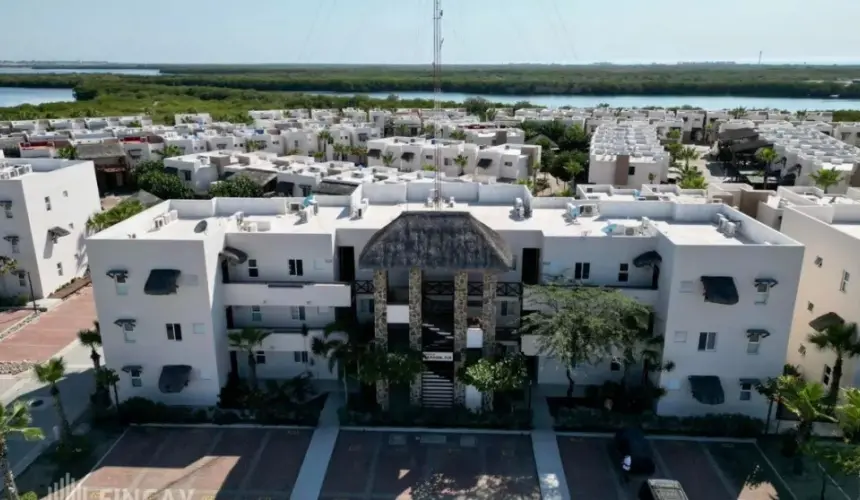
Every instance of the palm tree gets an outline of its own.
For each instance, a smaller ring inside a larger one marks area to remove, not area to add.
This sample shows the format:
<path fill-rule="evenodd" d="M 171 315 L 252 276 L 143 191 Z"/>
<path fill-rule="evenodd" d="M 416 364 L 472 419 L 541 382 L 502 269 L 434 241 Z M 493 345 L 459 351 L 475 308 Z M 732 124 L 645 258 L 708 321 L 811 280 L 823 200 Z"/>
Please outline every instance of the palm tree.
<path fill-rule="evenodd" d="M 55 357 L 41 364 L 37 364 L 33 367 L 34 373 L 39 382 L 49 385 L 55 408 L 61 423 L 61 440 L 68 443 L 71 436 L 71 427 L 67 417 L 62 403 L 58 386 L 58 382 L 65 377 L 66 366 L 63 357 Z"/>
<path fill-rule="evenodd" d="M 452 131 L 451 131 L 449 135 L 450 138 L 456 140 L 461 140 L 465 141 L 467 138 L 466 132 L 460 129 L 456 129 Z"/>
<path fill-rule="evenodd" d="M 10 273 L 17 271 L 18 266 L 17 261 L 13 258 L 6 256 L 0 256 L 0 278 Z M 4 279 L 3 282 L 4 291 L 6 286 Z"/>
<path fill-rule="evenodd" d="M 117 387 L 120 381 L 119 376 L 115 370 L 105 367 L 98 371 L 96 377 L 99 385 L 105 388 L 112 388 L 114 395 L 114 401 L 118 412 L 121 404 L 120 403 Z"/>
<path fill-rule="evenodd" d="M 463 175 L 465 168 L 468 164 L 468 157 L 461 154 L 457 155 L 452 162 L 459 167 L 459 175 Z"/>
<path fill-rule="evenodd" d="M 771 417 L 772 415 L 773 405 L 778 399 L 778 378 L 769 377 L 763 382 L 758 383 L 755 388 L 757 392 L 768 400 L 768 410 L 764 430 L 765 434 L 769 433 Z"/>
<path fill-rule="evenodd" d="M 358 163 L 365 165 L 367 164 L 367 153 L 368 151 L 366 147 L 362 146 L 355 146 L 350 149 L 350 153 L 358 158 Z"/>
<path fill-rule="evenodd" d="M 701 157 L 695 147 L 690 146 L 682 148 L 678 155 L 678 159 L 685 161 L 685 167 L 689 168 L 690 162 L 698 160 Z"/>
<path fill-rule="evenodd" d="M 584 170 L 584 168 L 581 164 L 574 160 L 570 160 L 564 164 L 563 168 L 571 177 L 571 183 L 572 189 L 576 189 L 576 176 L 581 174 Z"/>
<path fill-rule="evenodd" d="M 336 159 L 343 161 L 345 160 L 350 148 L 349 146 L 342 144 L 334 144 L 333 147 Z"/>
<path fill-rule="evenodd" d="M 778 398 L 785 408 L 797 417 L 798 423 L 795 432 L 795 442 L 797 453 L 794 467 L 797 474 L 802 473 L 803 465 L 801 454 L 811 439 L 813 426 L 816 421 L 823 419 L 832 419 L 826 415 L 827 407 L 827 389 L 821 384 L 817 382 L 808 382 L 796 376 L 784 375 L 777 380 L 777 390 Z"/>
<path fill-rule="evenodd" d="M 809 334 L 807 340 L 820 351 L 832 351 L 836 357 L 833 367 L 828 396 L 828 402 L 832 405 L 836 404 L 838 397 L 845 359 L 849 359 L 860 355 L 860 342 L 857 338 L 858 327 L 856 323 L 841 323 L 829 327 L 822 331 Z"/>
<path fill-rule="evenodd" d="M 318 150 L 324 153 L 326 150 L 326 144 L 330 143 L 334 139 L 329 131 L 324 129 L 318 132 L 317 136 L 318 146 Z"/>
<path fill-rule="evenodd" d="M 332 335 L 342 329 L 338 325 L 334 324 L 328 326 L 323 337 L 313 337 L 311 344 L 311 352 L 315 356 L 328 358 L 328 368 L 333 374 L 337 367 L 338 373 L 338 378 L 343 382 L 344 402 L 348 404 L 348 373 L 349 367 L 355 359 L 355 354 L 352 343 L 348 339 L 341 335 Z"/>
<path fill-rule="evenodd" d="M 249 383 L 252 389 L 257 389 L 257 376 L 256 371 L 257 367 L 256 356 L 256 352 L 264 340 L 272 334 L 262 330 L 251 328 L 245 328 L 240 331 L 228 333 L 228 341 L 230 346 L 239 350 L 246 352 L 248 357 L 249 373 Z"/>
<path fill-rule="evenodd" d="M 738 107 L 729 111 L 728 113 L 731 117 L 735 119 L 739 119 L 743 118 L 746 114 L 747 110 L 743 107 Z"/>
<path fill-rule="evenodd" d="M 93 363 L 94 368 L 94 372 L 97 376 L 101 368 L 100 361 L 101 356 L 99 354 L 97 349 L 102 346 L 102 339 L 100 334 L 100 330 L 98 322 L 94 321 L 94 329 L 82 329 L 78 331 L 77 335 L 80 344 L 90 349 L 90 357 Z M 97 392 L 102 387 L 97 378 L 96 383 Z"/>
<path fill-rule="evenodd" d="M 798 120 L 803 121 L 806 119 L 808 114 L 807 110 L 799 110 L 795 112 L 795 115 Z"/>
<path fill-rule="evenodd" d="M 407 124 L 401 124 L 395 127 L 395 134 L 401 136 L 409 136 L 411 135 L 410 128 Z"/>
<path fill-rule="evenodd" d="M 674 129 L 672 129 L 667 133 L 666 138 L 676 143 L 678 143 L 679 142 L 681 138 L 681 134 L 680 130 Z"/>
<path fill-rule="evenodd" d="M 185 153 L 179 146 L 173 145 L 169 145 L 165 144 L 164 148 L 155 152 L 163 159 L 166 158 L 181 156 Z"/>
<path fill-rule="evenodd" d="M 63 159 L 72 160 L 77 159 L 77 149 L 73 146 L 69 146 L 59 149 L 57 152 L 58 157 Z"/>
<path fill-rule="evenodd" d="M 647 174 L 649 184 L 653 184 L 656 178 L 656 174 L 655 174 L 652 172 Z"/>
<path fill-rule="evenodd" d="M 826 193 L 829 188 L 840 183 L 842 180 L 842 174 L 834 168 L 829 169 L 820 169 L 817 171 L 809 174 L 810 179 L 812 179 L 816 186 L 822 189 Z"/>
<path fill-rule="evenodd" d="M 387 167 L 391 167 L 395 160 L 395 159 L 394 155 L 390 152 L 386 152 L 381 158 L 383 165 Z"/>
<path fill-rule="evenodd" d="M 683 178 L 676 184 L 682 189 L 699 189 L 699 190 L 707 188 L 707 183 L 704 176 L 700 175 L 695 177 Z"/>
<path fill-rule="evenodd" d="M 27 440 L 40 440 L 44 438 L 42 430 L 37 427 L 31 427 L 32 419 L 27 406 L 24 402 L 17 401 L 8 407 L 0 406 L 0 471 L 2 471 L 6 500 L 20 500 L 12 467 L 9 461 L 7 439 L 14 434 L 20 435 Z"/>
<path fill-rule="evenodd" d="M 321 162 L 325 157 L 325 153 L 320 151 L 321 152 L 315 152 L 313 155 L 314 159 L 318 162 Z"/>
<path fill-rule="evenodd" d="M 778 159 L 779 155 L 771 147 L 766 147 L 757 151 L 756 156 L 758 160 L 765 164 L 765 168 L 763 172 L 763 189 L 767 190 L 767 178 L 772 168 L 772 164 Z"/>

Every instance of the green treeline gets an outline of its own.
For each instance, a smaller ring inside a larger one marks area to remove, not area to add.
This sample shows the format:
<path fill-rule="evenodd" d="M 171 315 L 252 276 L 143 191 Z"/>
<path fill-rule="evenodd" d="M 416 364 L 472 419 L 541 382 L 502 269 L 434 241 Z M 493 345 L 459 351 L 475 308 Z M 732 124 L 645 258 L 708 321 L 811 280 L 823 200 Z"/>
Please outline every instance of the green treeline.
<path fill-rule="evenodd" d="M 443 78 L 444 91 L 474 94 L 539 95 L 544 94 L 569 95 L 632 95 L 733 96 L 796 98 L 815 97 L 824 99 L 836 94 L 843 98 L 860 98 L 860 66 L 752 66 L 748 65 L 606 66 L 573 66 L 453 67 L 445 71 Z M 249 90 L 302 92 L 323 91 L 351 93 L 423 91 L 433 90 L 432 76 L 428 68 L 410 67 L 285 67 L 277 70 L 271 67 L 211 66 L 158 66 L 164 74 L 157 76 L 86 74 L 60 75 L 35 74 L 21 75 L 0 75 L 0 86 L 67 88 L 95 82 L 118 82 L 175 86 L 198 86 Z"/>

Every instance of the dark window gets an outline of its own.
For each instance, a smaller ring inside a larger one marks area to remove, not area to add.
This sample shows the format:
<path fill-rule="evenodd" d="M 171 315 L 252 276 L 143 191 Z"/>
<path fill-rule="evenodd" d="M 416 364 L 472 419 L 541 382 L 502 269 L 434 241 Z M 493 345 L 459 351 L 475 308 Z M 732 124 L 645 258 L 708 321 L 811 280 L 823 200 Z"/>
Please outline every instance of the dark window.
<path fill-rule="evenodd" d="M 581 280 L 585 280 L 589 279 L 590 275 L 590 263 L 576 263 L 574 271 L 574 279 Z"/>
<path fill-rule="evenodd" d="M 255 359 L 257 364 L 265 364 L 266 362 L 266 356 L 264 351 L 257 351 L 255 354 Z"/>
<path fill-rule="evenodd" d="M 249 267 L 248 271 L 249 277 L 255 277 L 255 278 L 259 276 L 259 271 L 257 265 L 257 260 L 255 259 L 249 259 L 248 262 L 248 267 Z"/>
<path fill-rule="evenodd" d="M 289 269 L 289 276 L 303 276 L 303 261 L 299 259 L 289 259 L 288 263 Z"/>
<path fill-rule="evenodd" d="M 294 352 L 294 361 L 297 363 L 308 363 L 309 358 L 308 356 L 308 352 L 306 351 L 296 351 L 298 352 Z"/>
<path fill-rule="evenodd" d="M 168 340 L 175 341 L 182 341 L 182 334 L 181 325 L 176 323 L 172 324 L 166 324 L 166 331 Z"/>
<path fill-rule="evenodd" d="M 625 263 L 619 264 L 618 282 L 627 282 L 629 278 L 629 264 Z"/>
<path fill-rule="evenodd" d="M 628 175 L 635 175 L 635 166 L 629 166 L 628 169 Z"/>
<path fill-rule="evenodd" d="M 621 370 L 621 364 L 617 361 L 613 360 L 610 364 L 610 371 L 616 372 Z"/>

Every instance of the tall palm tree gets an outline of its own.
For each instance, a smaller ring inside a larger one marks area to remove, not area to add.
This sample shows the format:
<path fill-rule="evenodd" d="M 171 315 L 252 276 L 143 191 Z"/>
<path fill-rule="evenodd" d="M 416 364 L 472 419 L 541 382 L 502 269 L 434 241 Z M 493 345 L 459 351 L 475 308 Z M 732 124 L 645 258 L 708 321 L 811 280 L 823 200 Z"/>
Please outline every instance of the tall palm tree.
<path fill-rule="evenodd" d="M 461 140 L 465 141 L 467 138 L 466 132 L 460 129 L 456 129 L 452 131 L 451 131 L 449 135 L 450 138 L 456 140 Z"/>
<path fill-rule="evenodd" d="M 699 175 L 693 177 L 683 178 L 676 184 L 682 189 L 699 189 L 699 190 L 707 188 L 707 183 L 703 175 Z"/>
<path fill-rule="evenodd" d="M 453 161 L 455 165 L 459 166 L 459 171 L 458 175 L 463 175 L 465 168 L 468 164 L 468 157 L 461 154 L 456 156 Z"/>
<path fill-rule="evenodd" d="M 34 373 L 38 381 L 49 385 L 52 398 L 59 418 L 61 422 L 61 440 L 68 443 L 71 436 L 71 427 L 64 409 L 61 399 L 61 395 L 58 386 L 59 381 L 64 378 L 66 369 L 65 360 L 61 357 L 55 357 L 41 364 L 37 364 L 33 367 Z"/>
<path fill-rule="evenodd" d="M 696 148 L 691 146 L 682 148 L 677 158 L 684 161 L 687 168 L 690 166 L 690 162 L 698 160 L 700 156 Z"/>
<path fill-rule="evenodd" d="M 313 337 L 311 344 L 311 351 L 314 356 L 323 357 L 327 358 L 329 371 L 334 373 L 336 368 L 338 377 L 343 382 L 344 402 L 348 404 L 348 376 L 349 366 L 353 363 L 355 356 L 353 345 L 349 340 L 341 335 L 334 335 L 334 333 L 340 329 L 334 325 L 330 325 L 326 330 L 323 337 Z"/>
<path fill-rule="evenodd" d="M 812 179 L 816 186 L 822 189 L 826 194 L 830 187 L 839 184 L 842 180 L 842 174 L 834 168 L 830 169 L 820 169 L 817 171 L 809 174 L 810 179 Z"/>
<path fill-rule="evenodd" d="M 828 394 L 828 402 L 832 405 L 836 404 L 838 397 L 845 359 L 849 359 L 860 355 L 860 341 L 857 337 L 858 328 L 856 323 L 843 323 L 831 326 L 822 331 L 809 334 L 807 340 L 820 351 L 832 351 L 836 357 L 832 371 L 831 381 Z"/>
<path fill-rule="evenodd" d="M 763 148 L 757 151 L 756 158 L 760 161 L 765 164 L 765 168 L 763 172 L 763 189 L 767 190 L 767 177 L 771 170 L 773 164 L 779 157 L 778 153 L 768 146 L 767 148 Z"/>
<path fill-rule="evenodd" d="M 321 152 L 325 153 L 326 149 L 326 145 L 332 142 L 333 138 L 330 132 L 324 129 L 317 133 L 318 149 Z"/>
<path fill-rule="evenodd" d="M 90 357 L 94 366 L 94 373 L 98 373 L 101 367 L 100 362 L 101 357 L 98 352 L 98 348 L 102 346 L 102 340 L 99 325 L 97 321 L 94 321 L 94 328 L 90 329 L 83 329 L 79 330 L 77 335 L 80 344 L 90 349 Z"/>
<path fill-rule="evenodd" d="M 20 500 L 14 475 L 9 459 L 7 441 L 10 436 L 17 434 L 28 440 L 40 440 L 44 438 L 42 430 L 37 427 L 31 427 L 32 419 L 27 406 L 24 402 L 17 401 L 8 407 L 0 406 L 0 470 L 3 476 L 3 483 L 6 500 Z"/>
<path fill-rule="evenodd" d="M 746 114 L 747 110 L 743 107 L 738 107 L 729 111 L 728 113 L 731 117 L 735 119 L 739 119 L 743 118 Z"/>
<path fill-rule="evenodd" d="M 167 158 L 181 156 L 185 153 L 179 146 L 166 144 L 163 149 L 155 151 L 162 159 Z"/>
<path fill-rule="evenodd" d="M 801 453 L 809 442 L 812 436 L 812 430 L 815 422 L 822 419 L 831 419 L 826 414 L 828 406 L 827 401 L 827 389 L 821 384 L 817 382 L 808 382 L 796 376 L 784 375 L 777 380 L 777 392 L 779 400 L 785 408 L 797 417 L 798 423 L 795 432 L 795 444 L 798 451 L 794 466 L 796 473 L 801 473 L 803 468 Z"/>
<path fill-rule="evenodd" d="M 395 134 L 401 136 L 411 136 L 410 128 L 408 125 L 404 124 L 400 124 L 395 127 Z"/>
<path fill-rule="evenodd" d="M 363 146 L 355 146 L 350 149 L 350 153 L 358 158 L 358 163 L 365 165 L 367 164 L 367 157 L 368 149 Z"/>
<path fill-rule="evenodd" d="M 337 160 L 344 161 L 349 150 L 349 146 L 342 144 L 333 144 L 333 150 L 335 154 L 335 157 Z"/>
<path fill-rule="evenodd" d="M 391 167 L 394 163 L 395 159 L 394 155 L 390 152 L 386 152 L 381 158 L 383 165 L 387 167 Z"/>
<path fill-rule="evenodd" d="M 230 346 L 245 352 L 248 356 L 249 372 L 249 385 L 256 390 L 257 387 L 257 371 L 256 352 L 264 340 L 272 334 L 262 330 L 251 328 L 245 328 L 240 331 L 228 333 L 228 342 Z"/>
<path fill-rule="evenodd" d="M 585 170 L 583 166 L 578 162 L 574 160 L 570 160 L 563 165 L 564 169 L 571 177 L 571 183 L 572 189 L 576 189 L 576 176 L 581 174 Z"/>
<path fill-rule="evenodd" d="M 114 402 L 118 412 L 121 404 L 120 403 L 117 387 L 120 381 L 119 376 L 116 371 L 109 368 L 103 368 L 97 372 L 96 379 L 97 377 L 97 383 L 103 387 L 108 388 L 108 387 L 112 388 L 114 396 Z"/>

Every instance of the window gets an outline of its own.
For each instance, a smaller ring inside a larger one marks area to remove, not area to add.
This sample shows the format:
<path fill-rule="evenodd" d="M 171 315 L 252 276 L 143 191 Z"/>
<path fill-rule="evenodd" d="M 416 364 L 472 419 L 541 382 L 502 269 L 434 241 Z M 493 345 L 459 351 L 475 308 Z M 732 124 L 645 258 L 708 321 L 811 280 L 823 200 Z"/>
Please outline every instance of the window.
<path fill-rule="evenodd" d="M 590 263 L 575 263 L 574 274 L 574 279 L 581 280 L 585 280 L 589 279 L 590 275 Z"/>
<path fill-rule="evenodd" d="M 68 197 L 68 191 L 65 190 L 62 192 L 63 196 L 64 197 Z"/>
<path fill-rule="evenodd" d="M 631 175 L 635 175 L 635 166 L 629 166 L 628 169 L 628 175 L 633 176 Z"/>
<path fill-rule="evenodd" d="M 266 356 L 264 351 L 256 351 L 255 354 L 255 358 L 256 364 L 266 364 Z"/>
<path fill-rule="evenodd" d="M 674 334 L 674 342 L 681 343 L 685 343 L 687 340 L 687 332 L 685 331 L 675 331 Z"/>
<path fill-rule="evenodd" d="M 767 303 L 769 296 L 770 285 L 764 283 L 760 283 L 756 285 L 756 293 L 755 304 L 760 305 L 768 304 Z"/>
<path fill-rule="evenodd" d="M 262 315 L 260 306 L 251 306 L 251 321 L 254 322 L 261 322 L 262 320 Z"/>
<path fill-rule="evenodd" d="M 5 214 L 7 219 L 11 219 L 13 218 L 13 214 L 10 208 L 7 207 L 5 210 Z"/>
<path fill-rule="evenodd" d="M 46 210 L 49 211 L 53 210 L 52 209 L 50 197 L 46 197 L 44 198 L 45 202 Z"/>
<path fill-rule="evenodd" d="M 19 244 L 17 240 L 13 240 L 10 244 L 11 244 L 11 253 L 16 254 L 20 253 L 20 251 Z"/>
<path fill-rule="evenodd" d="M 115 282 L 115 286 L 117 295 L 122 296 L 127 296 L 128 292 L 127 276 L 123 274 L 117 274 L 114 280 Z"/>
<path fill-rule="evenodd" d="M 847 271 L 843 271 L 840 286 L 839 288 L 840 292 L 846 293 L 847 291 L 850 275 Z"/>
<path fill-rule="evenodd" d="M 823 264 L 823 260 L 820 256 L 816 256 L 815 260 L 814 261 L 814 265 L 815 265 L 820 268 Z"/>
<path fill-rule="evenodd" d="M 627 282 L 629 278 L 629 264 L 625 263 L 619 264 L 618 282 Z"/>
<path fill-rule="evenodd" d="M 516 270 L 517 269 L 518 259 L 516 255 L 513 255 L 512 260 L 512 270 Z"/>
<path fill-rule="evenodd" d="M 303 261 L 300 259 L 289 259 L 288 263 L 289 271 L 289 276 L 303 276 Z"/>
<path fill-rule="evenodd" d="M 310 195 L 312 190 L 311 186 L 307 185 L 299 185 L 299 187 L 302 193 L 302 196 L 306 197 Z"/>
<path fill-rule="evenodd" d="M 291 314 L 291 318 L 294 320 L 304 321 L 306 317 L 306 312 L 304 306 L 294 306 L 290 308 Z"/>
<path fill-rule="evenodd" d="M 294 353 L 294 361 L 297 363 L 308 363 L 309 359 L 307 351 L 297 351 L 295 352 Z"/>
<path fill-rule="evenodd" d="M 750 401 L 751 397 L 752 385 L 751 383 L 741 383 L 740 394 L 740 401 Z"/>
<path fill-rule="evenodd" d="M 699 334 L 698 347 L 698 351 L 715 351 L 716 337 L 716 332 L 702 332 Z"/>
<path fill-rule="evenodd" d="M 255 259 L 249 259 L 248 262 L 248 273 L 249 277 L 255 278 L 259 276 L 259 270 L 257 266 L 257 260 Z"/>
<path fill-rule="evenodd" d="M 443 161 L 444 166 L 449 166 L 452 164 L 452 160 L 449 158 L 444 158 Z"/>
<path fill-rule="evenodd" d="M 610 364 L 610 371 L 615 372 L 620 371 L 621 369 L 621 364 L 617 360 L 613 360 Z"/>
<path fill-rule="evenodd" d="M 186 170 L 185 170 L 182 171 L 183 175 L 183 179 L 186 181 L 191 181 L 191 172 Z"/>
<path fill-rule="evenodd" d="M 294 148 L 297 149 L 301 146 L 299 146 L 299 141 L 297 140 L 295 140 L 294 143 Z"/>
<path fill-rule="evenodd" d="M 57 270 L 58 276 L 63 276 L 63 268 L 62 263 L 57 263 L 56 268 L 57 266 Z"/>
<path fill-rule="evenodd" d="M 814 304 L 810 302 L 808 302 L 807 305 L 807 309 L 809 312 L 813 312 L 814 308 Z"/>
<path fill-rule="evenodd" d="M 509 312 L 508 301 L 504 300 L 500 302 L 500 316 L 505 317 L 509 315 Z"/>
<path fill-rule="evenodd" d="M 760 338 L 757 336 L 753 336 L 749 338 L 747 346 L 747 351 L 746 349 L 747 354 L 751 354 L 754 355 L 759 353 L 760 343 Z"/>
<path fill-rule="evenodd" d="M 504 162 L 504 166 L 510 167 L 514 165 L 513 164 L 512 162 Z"/>
<path fill-rule="evenodd" d="M 821 381 L 824 386 L 829 387 L 830 381 L 831 381 L 832 369 L 829 365 L 824 365 L 822 377 Z"/>
<path fill-rule="evenodd" d="M 680 293 L 693 293 L 695 290 L 695 282 L 691 281 L 682 281 L 680 284 L 680 290 L 679 288 Z"/>
<path fill-rule="evenodd" d="M 199 335 L 205 334 L 205 324 L 201 323 L 194 323 L 192 326 L 192 330 L 194 334 Z"/>
<path fill-rule="evenodd" d="M 433 155 L 425 155 L 425 159 L 428 160 L 433 160 Z"/>
<path fill-rule="evenodd" d="M 134 329 L 133 323 L 125 322 L 122 327 L 124 338 L 125 343 L 135 343 L 135 338 L 132 336 Z"/>
<path fill-rule="evenodd" d="M 25 280 L 26 275 L 23 271 L 18 274 L 19 286 L 24 288 L 27 284 L 26 279 Z"/>
<path fill-rule="evenodd" d="M 141 374 L 141 370 L 136 369 L 132 369 L 129 373 L 131 378 L 131 385 L 134 387 L 141 387 L 142 385 Z"/>
<path fill-rule="evenodd" d="M 166 331 L 168 340 L 175 341 L 182 341 L 182 334 L 181 325 L 177 323 L 173 323 L 171 324 L 166 324 Z"/>

